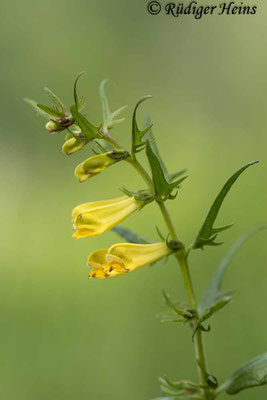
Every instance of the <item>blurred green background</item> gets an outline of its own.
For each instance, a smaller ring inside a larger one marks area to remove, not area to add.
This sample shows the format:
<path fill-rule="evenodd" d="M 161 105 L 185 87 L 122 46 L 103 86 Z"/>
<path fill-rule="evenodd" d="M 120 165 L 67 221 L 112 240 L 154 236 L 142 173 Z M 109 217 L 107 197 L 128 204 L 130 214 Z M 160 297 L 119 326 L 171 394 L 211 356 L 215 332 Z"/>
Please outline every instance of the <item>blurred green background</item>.
<path fill-rule="evenodd" d="M 199 299 L 208 280 L 231 243 L 245 230 L 255 224 L 266 220 L 266 185 L 267 25 L 267 5 L 258 1 L 258 13 L 254 16 L 209 16 L 196 21 L 193 17 L 170 18 L 163 15 L 151 16 L 146 11 L 146 1 L 101 0 L 13 1 L 1 0 L 1 143 L 0 152 L 1 174 L 1 271 L 0 388 L 1 398 L 7 400 L 85 399 L 122 400 L 147 400 L 160 395 L 157 378 L 166 373 L 172 379 L 197 379 L 190 328 L 160 323 L 155 314 L 164 310 L 161 292 L 164 287 L 175 298 L 182 300 L 186 298 L 179 271 L 173 259 L 113 280 L 89 281 L 86 260 L 90 251 L 119 241 L 114 233 L 107 233 L 100 237 L 76 241 L 72 238 L 71 209 L 82 202 L 112 198 L 120 195 L 119 187 L 141 188 L 141 181 L 128 166 L 119 164 L 81 186 L 73 176 L 74 167 L 88 156 L 88 148 L 68 158 L 61 153 L 62 135 L 51 136 L 44 130 L 44 121 L 22 100 L 25 96 L 47 104 L 43 87 L 48 86 L 68 104 L 72 104 L 72 86 L 75 75 L 83 69 L 88 73 L 80 80 L 79 89 L 87 101 L 87 117 L 96 124 L 101 118 L 97 88 L 103 78 L 110 78 L 108 94 L 112 110 L 128 103 L 127 120 L 114 131 L 115 137 L 127 147 L 130 139 L 131 114 L 136 101 L 143 95 L 152 93 L 153 99 L 143 104 L 138 115 L 140 122 L 148 111 L 154 123 L 154 131 L 163 156 L 171 171 L 188 167 L 189 175 L 178 198 L 168 203 L 180 236 L 187 244 L 191 243 L 212 201 L 227 178 L 248 161 L 259 159 L 260 163 L 244 173 L 227 198 L 218 219 L 218 225 L 234 222 L 234 228 L 221 234 L 224 246 L 195 251 L 191 256 L 192 274 Z M 226 276 L 225 287 L 237 290 L 233 302 L 212 319 L 212 331 L 205 335 L 210 370 L 221 383 L 242 363 L 266 350 L 267 340 L 266 295 L 267 279 L 266 258 L 266 232 L 261 232 L 251 240 L 235 258 Z M 154 205 L 149 205 L 140 213 L 135 214 L 126 221 L 126 225 L 156 240 L 155 224 L 165 233 L 163 222 Z M 241 392 L 236 399 L 266 399 L 267 387 Z"/>

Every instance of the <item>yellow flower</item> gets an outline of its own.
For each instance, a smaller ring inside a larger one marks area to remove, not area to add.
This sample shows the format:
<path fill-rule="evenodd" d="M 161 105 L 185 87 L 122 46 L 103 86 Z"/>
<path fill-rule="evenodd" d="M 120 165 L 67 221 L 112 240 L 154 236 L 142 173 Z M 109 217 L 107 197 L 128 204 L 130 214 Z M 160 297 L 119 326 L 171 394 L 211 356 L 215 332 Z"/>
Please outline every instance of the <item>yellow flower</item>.
<path fill-rule="evenodd" d="M 123 150 L 115 150 L 111 151 L 91 157 L 86 160 L 78 165 L 75 170 L 75 176 L 81 183 L 86 181 L 89 178 L 100 173 L 104 170 L 109 166 L 121 160 L 123 160 L 129 157 L 129 153 Z"/>
<path fill-rule="evenodd" d="M 90 273 L 89 277 L 101 279 L 119 276 L 136 269 L 155 262 L 165 256 L 169 255 L 172 251 L 165 242 L 160 243 L 150 244 L 134 244 L 130 243 L 116 244 L 108 249 L 100 250 L 95 251 L 88 256 L 88 266 L 93 268 Z"/>
<path fill-rule="evenodd" d="M 125 219 L 135 211 L 143 206 L 144 202 L 139 201 L 132 197 L 125 196 L 111 200 L 86 203 L 78 206 L 73 210 L 72 215 L 75 232 L 73 235 L 74 238 L 91 237 L 96 236 L 111 229 Z"/>

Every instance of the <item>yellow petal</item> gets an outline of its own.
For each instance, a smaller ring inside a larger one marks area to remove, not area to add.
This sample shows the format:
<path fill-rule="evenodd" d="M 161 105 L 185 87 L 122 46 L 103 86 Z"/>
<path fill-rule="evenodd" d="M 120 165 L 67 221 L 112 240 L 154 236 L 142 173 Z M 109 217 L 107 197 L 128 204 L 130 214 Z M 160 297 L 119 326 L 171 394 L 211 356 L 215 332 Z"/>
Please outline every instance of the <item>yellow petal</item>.
<path fill-rule="evenodd" d="M 142 206 L 143 203 L 134 199 L 134 197 L 129 197 L 125 197 L 109 201 L 104 204 L 101 202 L 87 203 L 87 205 L 82 205 L 73 210 L 74 220 L 74 224 L 76 231 L 73 236 L 74 237 L 79 238 L 89 236 L 96 236 L 112 228 L 125 219 L 135 211 Z"/>
<path fill-rule="evenodd" d="M 107 205 L 116 204 L 117 202 L 130 198 L 127 196 L 122 196 L 122 197 L 114 199 L 109 200 L 105 200 L 92 202 L 84 203 L 74 208 L 72 212 L 72 217 L 73 219 L 78 215 L 86 211 L 88 211 L 95 208 L 100 207 Z"/>
<path fill-rule="evenodd" d="M 88 258 L 88 266 L 91 267 L 95 268 L 102 269 L 108 266 L 106 256 L 108 249 L 103 249 L 101 250 L 97 250 L 91 253 Z"/>
<path fill-rule="evenodd" d="M 116 244 L 109 249 L 106 258 L 111 266 L 114 261 L 117 265 L 119 263 L 123 266 L 125 270 L 133 270 L 154 262 L 167 255 L 171 253 L 171 251 L 164 241 L 163 243 L 149 244 L 134 244 L 128 243 L 120 244 Z"/>
<path fill-rule="evenodd" d="M 125 271 L 118 271 L 110 269 L 109 270 L 103 269 L 95 269 L 91 270 L 89 277 L 91 280 L 92 278 L 103 279 L 110 278 L 122 275 L 126 273 Z"/>

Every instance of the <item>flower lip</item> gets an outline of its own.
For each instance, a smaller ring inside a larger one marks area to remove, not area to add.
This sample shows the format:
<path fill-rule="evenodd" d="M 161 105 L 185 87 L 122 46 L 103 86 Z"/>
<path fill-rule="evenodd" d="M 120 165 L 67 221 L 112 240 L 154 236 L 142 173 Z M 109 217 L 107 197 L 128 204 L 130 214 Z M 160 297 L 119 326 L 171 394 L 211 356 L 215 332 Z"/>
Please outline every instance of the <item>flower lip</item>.
<path fill-rule="evenodd" d="M 88 256 L 88 266 L 93 268 L 90 273 L 90 278 L 100 278 L 100 279 L 113 277 L 122 275 L 135 270 L 139 268 L 153 263 L 165 256 L 171 254 L 172 250 L 167 246 L 165 242 L 160 243 L 144 244 L 125 243 L 112 245 L 109 249 L 99 250 L 95 251 Z"/>

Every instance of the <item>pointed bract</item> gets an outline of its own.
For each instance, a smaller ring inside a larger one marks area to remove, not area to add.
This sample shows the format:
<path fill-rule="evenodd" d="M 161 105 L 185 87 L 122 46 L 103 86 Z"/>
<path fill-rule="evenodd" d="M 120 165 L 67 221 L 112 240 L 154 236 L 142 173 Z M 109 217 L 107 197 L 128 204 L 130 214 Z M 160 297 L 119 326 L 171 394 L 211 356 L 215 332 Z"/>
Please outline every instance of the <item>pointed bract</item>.
<path fill-rule="evenodd" d="M 249 167 L 259 162 L 258 161 L 254 161 L 247 164 L 230 177 L 225 184 L 216 198 L 210 209 L 208 214 L 194 242 L 192 248 L 195 249 L 202 248 L 206 245 L 219 245 L 215 241 L 217 233 L 227 229 L 233 225 L 227 225 L 223 227 L 218 228 L 214 228 L 213 225 L 217 217 L 218 213 L 225 198 L 232 186 L 241 174 Z"/>

